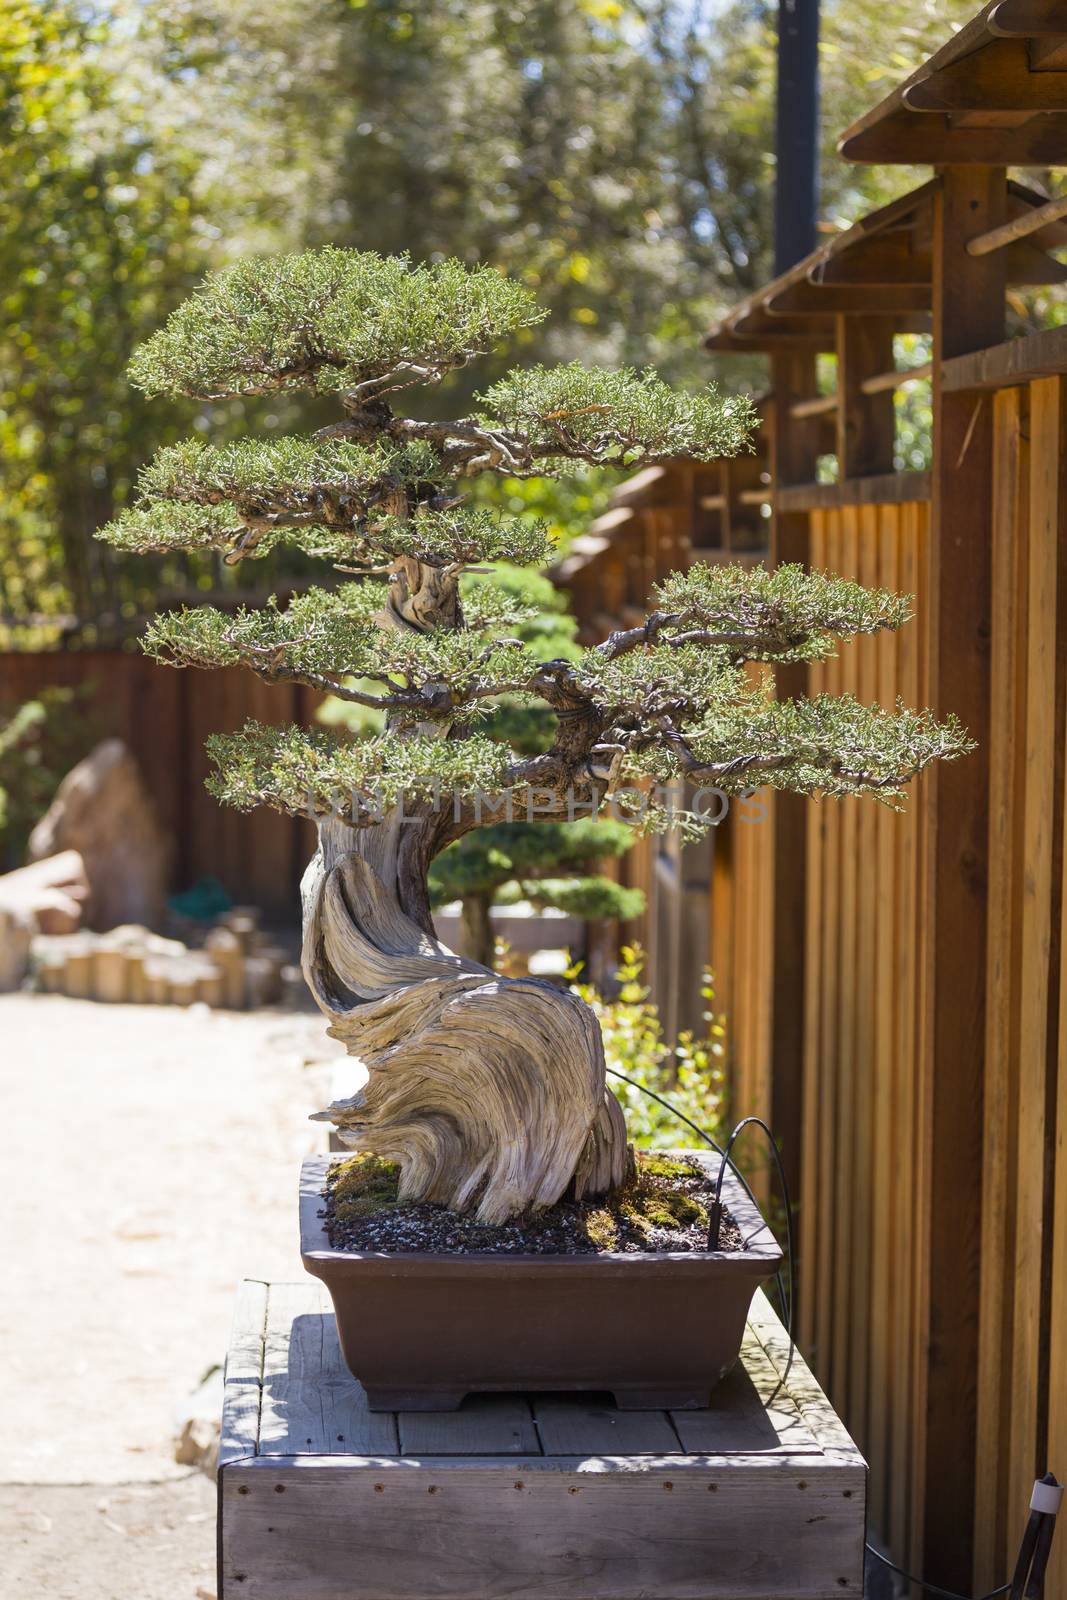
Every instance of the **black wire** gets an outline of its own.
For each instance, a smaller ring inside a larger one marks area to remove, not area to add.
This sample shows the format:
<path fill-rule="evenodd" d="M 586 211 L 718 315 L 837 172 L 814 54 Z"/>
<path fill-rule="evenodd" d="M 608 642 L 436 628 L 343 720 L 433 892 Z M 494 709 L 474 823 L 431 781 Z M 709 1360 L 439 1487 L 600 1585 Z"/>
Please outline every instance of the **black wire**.
<path fill-rule="evenodd" d="M 732 1150 L 739 1136 L 750 1126 L 758 1126 L 766 1136 L 776 1169 L 784 1203 L 790 1289 L 787 1323 L 789 1339 L 789 1355 L 778 1385 L 767 1402 L 768 1406 L 786 1382 L 790 1373 L 795 1350 L 794 1313 L 795 1291 L 795 1247 L 791 1198 L 780 1152 L 772 1130 L 764 1120 L 757 1116 L 749 1116 L 742 1119 L 733 1129 L 727 1141 L 716 1185 L 716 1206 L 721 1208 L 721 1187 L 727 1163 L 736 1172 L 736 1167 L 732 1160 Z"/>
<path fill-rule="evenodd" d="M 971 1598 L 922 1580 L 891 1561 L 871 1544 L 867 1541 L 866 1549 L 887 1567 L 921 1589 L 926 1593 L 940 1597 L 944 1600 L 971 1600 Z M 975 1597 L 975 1600 L 995 1600 L 999 1596 L 1011 1590 L 1012 1584 L 1008 1582 L 980 1597 Z"/>
<path fill-rule="evenodd" d="M 788 1262 L 789 1298 L 786 1306 L 781 1270 L 775 1273 L 780 1305 L 785 1312 L 789 1344 L 788 1358 L 778 1384 L 765 1404 L 769 1406 L 787 1381 L 795 1353 L 794 1312 L 796 1282 L 793 1221 L 789 1190 L 780 1152 L 772 1130 L 765 1121 L 757 1116 L 744 1117 L 731 1131 L 724 1148 L 666 1098 L 615 1068 L 607 1067 L 608 1073 L 627 1083 L 667 1110 L 712 1148 L 722 1158 L 716 1182 L 715 1205 L 720 1206 L 723 1177 L 727 1166 L 732 1170 L 752 1204 L 759 1210 L 759 1205 L 749 1184 L 732 1159 L 732 1149 L 739 1135 L 749 1126 L 758 1126 L 766 1135 L 774 1161 L 785 1208 Z M 885 1566 L 928 1594 L 943 1600 L 971 1600 L 971 1598 L 923 1580 L 891 1561 L 870 1543 L 865 1541 L 867 1551 Z M 1012 1583 L 1008 1582 L 974 1600 L 997 1600 L 1012 1589 Z"/>
<path fill-rule="evenodd" d="M 716 1188 L 716 1201 L 718 1205 L 724 1169 L 729 1166 L 755 1208 L 759 1211 L 759 1204 L 749 1184 L 730 1156 L 733 1143 L 739 1133 L 750 1123 L 759 1123 L 769 1138 L 783 1195 L 786 1217 L 789 1292 L 787 1301 L 780 1267 L 775 1274 L 780 1309 L 784 1314 L 789 1342 L 789 1350 L 785 1369 L 767 1404 L 771 1403 L 785 1383 L 792 1368 L 795 1351 L 794 1313 L 795 1301 L 795 1260 L 791 1201 L 783 1166 L 773 1134 L 767 1125 L 757 1118 L 746 1118 L 732 1131 L 725 1150 L 720 1144 L 666 1098 L 615 1068 L 608 1066 L 608 1073 L 629 1084 L 670 1112 L 722 1157 Z"/>

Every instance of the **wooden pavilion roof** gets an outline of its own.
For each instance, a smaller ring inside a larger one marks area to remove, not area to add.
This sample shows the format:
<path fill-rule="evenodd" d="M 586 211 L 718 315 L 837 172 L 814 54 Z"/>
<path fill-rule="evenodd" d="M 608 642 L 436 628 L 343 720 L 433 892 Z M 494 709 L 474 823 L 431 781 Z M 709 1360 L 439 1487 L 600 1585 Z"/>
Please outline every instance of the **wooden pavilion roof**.
<path fill-rule="evenodd" d="M 760 351 L 797 344 L 827 348 L 833 347 L 837 314 L 894 315 L 899 332 L 929 329 L 933 274 L 932 247 L 933 200 L 941 179 L 935 178 L 862 218 L 786 272 L 733 307 L 710 330 L 704 341 L 706 349 L 720 351 Z M 1018 287 L 1067 282 L 1067 266 L 1046 252 L 1067 246 L 1067 219 L 1053 219 L 1006 246 L 1007 282 Z M 1008 219 L 1023 217 L 1048 203 L 1045 194 L 1012 180 L 1008 184 Z M 1061 6 L 1067 24 L 1067 2 Z"/>
<path fill-rule="evenodd" d="M 992 0 L 909 78 L 848 128 L 838 144 L 839 153 L 849 161 L 870 163 L 1028 165 L 1062 164 L 1067 142 L 1067 0 Z"/>

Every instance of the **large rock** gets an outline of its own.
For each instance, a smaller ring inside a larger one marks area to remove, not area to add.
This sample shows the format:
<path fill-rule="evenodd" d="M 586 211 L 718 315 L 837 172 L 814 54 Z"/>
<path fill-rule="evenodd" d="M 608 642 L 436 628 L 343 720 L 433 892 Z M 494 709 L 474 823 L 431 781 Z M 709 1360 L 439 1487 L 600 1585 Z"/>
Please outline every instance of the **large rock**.
<path fill-rule="evenodd" d="M 49 809 L 32 832 L 27 852 L 32 862 L 68 849 L 77 850 L 84 861 L 90 892 L 85 921 L 94 929 L 105 930 L 124 923 L 159 925 L 164 913 L 169 846 L 131 751 L 119 739 L 108 739 L 102 742 L 64 778 Z"/>

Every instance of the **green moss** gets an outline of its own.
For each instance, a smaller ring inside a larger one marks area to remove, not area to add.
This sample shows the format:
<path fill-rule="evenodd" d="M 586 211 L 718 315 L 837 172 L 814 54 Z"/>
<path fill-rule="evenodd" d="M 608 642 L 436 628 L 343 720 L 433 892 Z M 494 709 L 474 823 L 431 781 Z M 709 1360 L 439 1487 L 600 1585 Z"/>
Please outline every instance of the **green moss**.
<path fill-rule="evenodd" d="M 657 1151 L 638 1151 L 637 1156 L 638 1166 L 641 1176 L 653 1178 L 699 1178 L 704 1175 L 697 1163 L 689 1159 L 665 1154 Z"/>
<path fill-rule="evenodd" d="M 619 1238 L 617 1219 L 608 1208 L 601 1208 L 588 1213 L 583 1219 L 586 1236 L 598 1250 L 611 1251 L 617 1247 Z"/>
<path fill-rule="evenodd" d="M 585 1235 L 599 1251 L 617 1250 L 623 1232 L 650 1240 L 656 1230 L 671 1230 L 696 1224 L 707 1228 L 708 1214 L 705 1204 L 688 1190 L 694 1180 L 703 1180 L 704 1172 L 693 1160 L 655 1152 L 637 1152 L 636 1174 L 604 1204 L 583 1216 Z"/>
<path fill-rule="evenodd" d="M 357 1155 L 330 1168 L 327 1181 L 335 1215 L 340 1222 L 353 1221 L 398 1203 L 399 1166 L 368 1153 Z"/>

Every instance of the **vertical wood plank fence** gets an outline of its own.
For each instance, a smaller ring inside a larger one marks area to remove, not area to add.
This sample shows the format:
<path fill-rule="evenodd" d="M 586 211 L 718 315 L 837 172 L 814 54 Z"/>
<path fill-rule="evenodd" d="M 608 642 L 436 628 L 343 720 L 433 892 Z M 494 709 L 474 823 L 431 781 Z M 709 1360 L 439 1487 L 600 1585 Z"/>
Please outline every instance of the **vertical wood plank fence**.
<path fill-rule="evenodd" d="M 263 685 L 255 676 L 234 667 L 213 672 L 164 670 L 139 652 L 116 650 L 75 650 L 38 653 L 0 652 L 0 717 L 49 687 L 86 687 L 92 724 L 101 736 L 122 737 L 137 758 L 160 819 L 176 846 L 170 872 L 173 888 L 183 888 L 208 875 L 218 878 L 235 901 L 259 905 L 271 916 L 293 920 L 296 886 L 316 843 L 313 824 L 260 808 L 245 817 L 217 804 L 203 787 L 210 768 L 203 746 L 208 733 L 235 731 L 251 716 L 270 725 L 307 720 L 317 697 L 299 685 Z"/>
<path fill-rule="evenodd" d="M 1067 355 L 1067 328 L 1019 328 L 1019 295 L 1065 282 L 1063 208 L 1005 169 L 1067 163 L 1067 4 L 995 0 L 842 139 L 848 160 L 936 163 L 934 178 L 841 234 L 724 317 L 707 339 L 710 350 L 766 353 L 772 385 L 762 404 L 760 496 L 772 506 L 739 559 L 798 560 L 914 595 L 914 621 L 898 634 L 844 644 L 835 658 L 779 680 L 779 692 L 849 692 L 865 703 L 903 701 L 959 714 L 979 743 L 973 756 L 924 776 L 903 813 L 852 800 L 796 803 L 773 796 L 761 825 L 746 827 L 735 810 L 714 836 L 706 946 L 729 1017 L 734 1112 L 763 1114 L 776 1127 L 799 1200 L 802 1347 L 871 1462 L 871 1528 L 898 1562 L 960 1592 L 985 1592 L 1010 1576 L 1035 1476 L 1049 1468 L 1067 1479 Z M 902 471 L 894 460 L 894 390 L 930 380 L 933 420 L 931 471 Z M 894 334 L 929 332 L 931 363 L 917 372 L 894 369 Z M 675 980 L 648 917 L 655 996 L 667 1006 Z M 1067 1528 L 1059 1529 L 1046 1594 L 1067 1593 Z M 722 536 L 692 540 L 690 559 L 738 560 Z M 837 391 L 816 393 L 815 356 L 836 356 Z M 587 592 L 599 592 L 600 555 L 591 551 L 582 570 Z M 629 869 L 647 878 L 650 846 L 639 847 Z M 815 472 L 820 456 L 837 464 L 833 482 Z"/>

